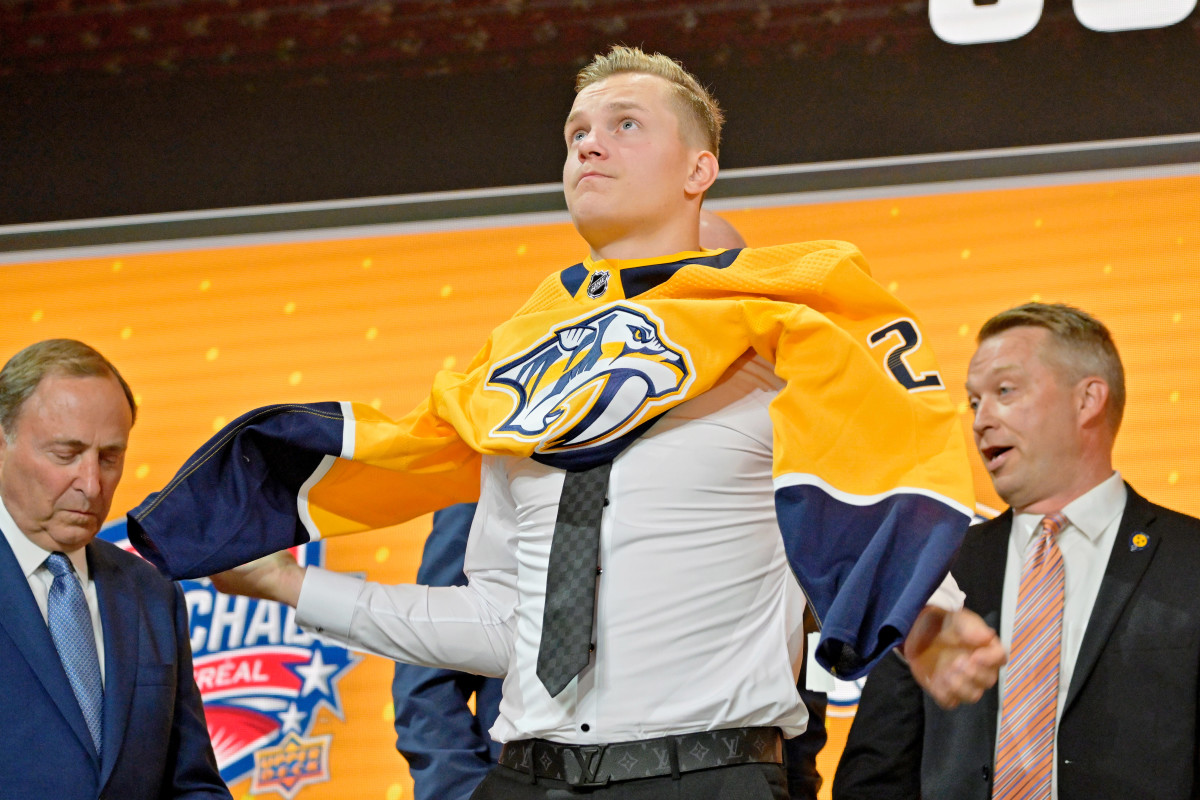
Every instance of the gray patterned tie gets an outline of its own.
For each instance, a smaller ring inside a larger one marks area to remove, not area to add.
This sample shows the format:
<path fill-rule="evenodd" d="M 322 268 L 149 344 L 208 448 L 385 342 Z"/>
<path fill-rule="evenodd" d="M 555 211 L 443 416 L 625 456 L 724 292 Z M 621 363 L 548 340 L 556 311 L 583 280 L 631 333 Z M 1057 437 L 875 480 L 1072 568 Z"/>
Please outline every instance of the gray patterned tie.
<path fill-rule="evenodd" d="M 552 697 L 557 696 L 589 662 L 595 607 L 596 582 L 598 571 L 600 526 L 612 463 L 609 462 L 582 472 L 568 472 L 564 479 L 548 564 L 546 596 L 537 666 L 537 675 Z"/>
<path fill-rule="evenodd" d="M 101 746 L 103 691 L 100 668 L 91 616 L 82 587 L 66 555 L 56 551 L 46 559 L 45 564 L 54 577 L 48 596 L 48 625 L 52 638 L 99 754 Z"/>

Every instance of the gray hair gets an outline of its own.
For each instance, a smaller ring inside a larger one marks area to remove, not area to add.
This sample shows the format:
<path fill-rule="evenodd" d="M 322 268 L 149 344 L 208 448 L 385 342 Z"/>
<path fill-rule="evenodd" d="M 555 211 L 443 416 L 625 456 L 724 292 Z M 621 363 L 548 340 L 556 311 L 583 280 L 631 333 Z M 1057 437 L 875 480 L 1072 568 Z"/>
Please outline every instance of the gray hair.
<path fill-rule="evenodd" d="M 131 411 L 132 419 L 136 421 L 137 409 L 132 391 L 115 366 L 96 350 L 88 345 L 72 339 L 49 339 L 30 345 L 13 356 L 0 371 L 0 424 L 10 442 L 15 434 L 15 424 L 24 404 L 35 391 L 43 379 L 49 375 L 64 375 L 74 377 L 115 377 L 123 390 Z"/>

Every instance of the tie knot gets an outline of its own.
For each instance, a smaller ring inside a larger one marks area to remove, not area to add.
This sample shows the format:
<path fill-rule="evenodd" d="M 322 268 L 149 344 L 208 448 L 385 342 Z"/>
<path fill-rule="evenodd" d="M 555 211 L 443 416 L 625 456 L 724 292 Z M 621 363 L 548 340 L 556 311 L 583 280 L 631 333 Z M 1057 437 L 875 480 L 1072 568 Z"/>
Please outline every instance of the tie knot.
<path fill-rule="evenodd" d="M 53 576 L 57 578 L 72 574 L 73 570 L 70 562 L 67 556 L 61 552 L 54 552 L 46 558 L 44 563 Z"/>
<path fill-rule="evenodd" d="M 1067 520 L 1063 514 L 1058 513 L 1045 516 L 1041 522 L 1041 529 L 1044 534 L 1054 539 L 1063 529 L 1067 525 Z"/>

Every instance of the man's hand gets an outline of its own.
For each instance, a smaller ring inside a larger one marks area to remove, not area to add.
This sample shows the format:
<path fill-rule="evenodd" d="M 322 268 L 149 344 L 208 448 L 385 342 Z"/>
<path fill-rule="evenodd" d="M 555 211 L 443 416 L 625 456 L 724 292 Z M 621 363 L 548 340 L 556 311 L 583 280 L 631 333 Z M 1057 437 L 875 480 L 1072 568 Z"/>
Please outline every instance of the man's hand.
<path fill-rule="evenodd" d="M 222 593 L 242 595 L 281 602 L 293 607 L 297 605 L 305 570 L 286 549 L 210 577 L 214 585 Z"/>
<path fill-rule="evenodd" d="M 980 699 L 985 691 L 996 683 L 999 670 L 1007 661 L 1007 654 L 997 634 L 975 613 L 967 609 L 951 612 L 927 605 L 919 616 L 903 645 L 902 651 L 918 684 L 943 708 L 951 709 L 962 703 L 973 703 Z"/>

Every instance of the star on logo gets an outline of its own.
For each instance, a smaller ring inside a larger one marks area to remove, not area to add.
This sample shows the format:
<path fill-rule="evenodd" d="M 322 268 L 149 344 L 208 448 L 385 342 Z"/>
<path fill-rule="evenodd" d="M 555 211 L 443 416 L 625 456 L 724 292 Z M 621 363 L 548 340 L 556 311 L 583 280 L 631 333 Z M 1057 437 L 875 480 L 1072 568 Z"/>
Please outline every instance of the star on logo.
<path fill-rule="evenodd" d="M 299 710 L 295 702 L 291 702 L 286 710 L 280 714 L 280 719 L 282 727 L 282 733 L 286 734 L 291 731 L 299 733 L 303 733 L 302 723 L 304 719 L 308 714 Z"/>
<path fill-rule="evenodd" d="M 315 691 L 327 696 L 332 693 L 329 681 L 330 676 L 339 670 L 336 665 L 327 665 L 324 661 L 320 650 L 315 650 L 309 664 L 295 667 L 295 672 L 305 680 L 300 692 L 300 696 L 304 697 Z"/>

